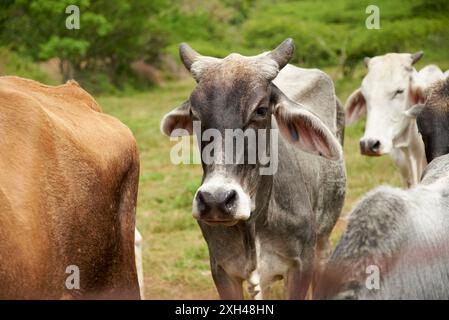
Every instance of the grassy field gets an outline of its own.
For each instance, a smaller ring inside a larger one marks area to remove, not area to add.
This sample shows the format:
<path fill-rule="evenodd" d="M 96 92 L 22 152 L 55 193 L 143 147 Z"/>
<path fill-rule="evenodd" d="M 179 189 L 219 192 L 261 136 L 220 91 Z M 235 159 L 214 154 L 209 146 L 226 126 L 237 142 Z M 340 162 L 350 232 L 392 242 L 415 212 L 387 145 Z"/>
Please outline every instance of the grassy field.
<path fill-rule="evenodd" d="M 41 0 L 39 5 L 14 2 L 0 8 L 0 75 L 14 75 L 26 77 L 48 84 L 59 84 L 62 78 L 56 63 L 56 69 L 45 59 L 54 58 L 53 62 L 72 57 L 72 63 L 76 72 L 74 76 L 86 90 L 94 94 L 102 91 L 102 96 L 96 96 L 104 111 L 118 118 L 132 129 L 139 145 L 141 160 L 141 172 L 137 216 L 137 225 L 143 236 L 145 284 L 146 299 L 214 299 L 218 297 L 210 274 L 207 248 L 199 229 L 190 212 L 193 195 L 199 185 L 202 173 L 199 165 L 173 165 L 169 158 L 172 142 L 159 132 L 159 122 L 162 116 L 187 98 L 194 86 L 194 81 L 189 79 L 167 82 L 148 91 L 137 93 L 147 87 L 141 85 L 141 77 L 133 78 L 128 67 L 137 59 L 144 59 L 162 75 L 161 79 L 178 79 L 181 74 L 179 70 L 178 47 L 180 42 L 186 41 L 202 54 L 222 57 L 232 50 L 248 55 L 272 48 L 288 37 L 295 39 L 297 49 L 291 61 L 305 67 L 318 67 L 327 72 L 334 80 L 340 101 L 345 101 L 349 94 L 359 86 L 366 69 L 361 62 L 363 57 L 383 54 L 387 52 L 413 52 L 424 49 L 424 58 L 417 64 L 417 70 L 429 63 L 436 63 L 444 70 L 449 70 L 449 47 L 447 10 L 448 0 L 409 0 L 405 1 L 369 0 L 305 0 L 301 1 L 281 0 L 228 1 L 216 0 L 176 0 L 146 1 L 153 11 L 144 17 L 133 5 L 143 1 L 117 1 L 106 10 L 103 5 L 106 1 L 84 1 L 81 32 L 73 32 L 57 27 L 61 21 L 60 3 L 54 0 Z M 358 142 L 363 133 L 364 123 L 360 122 L 346 129 L 344 150 L 348 177 L 346 201 L 342 216 L 346 215 L 358 199 L 369 190 L 381 184 L 400 185 L 399 174 L 388 157 L 369 158 L 359 155 Z M 379 8 L 381 29 L 368 31 L 364 22 L 368 16 L 366 9 L 369 4 L 376 4 Z M 337 241 L 344 227 L 343 219 L 337 225 L 332 236 L 333 244 Z M 273 290 L 273 298 L 281 298 L 280 290 Z M 120 69 L 113 61 L 122 61 Z M 88 43 L 91 50 L 82 50 Z"/>
<path fill-rule="evenodd" d="M 191 203 L 201 178 L 201 167 L 197 165 L 174 165 L 170 162 L 169 151 L 173 143 L 159 132 L 159 121 L 164 114 L 183 101 L 189 94 L 195 83 L 190 79 L 177 82 L 171 82 L 162 87 L 146 93 L 120 97 L 114 96 L 104 96 L 97 98 L 105 112 L 114 115 L 128 125 L 134 133 L 139 145 L 141 158 L 141 169 L 138 205 L 138 227 L 144 238 L 144 266 L 146 299 L 214 299 L 218 297 L 214 287 L 210 273 L 207 248 L 199 229 L 191 214 Z M 355 201 L 367 191 L 381 184 L 399 185 L 399 175 L 388 157 L 376 158 L 369 158 L 361 156 L 358 151 L 358 141 L 363 132 L 363 122 L 347 128 L 345 139 L 345 154 L 348 176 L 348 187 L 344 215 L 348 213 Z M 336 81 L 339 97 L 344 101 L 353 89 L 359 84 L 355 81 L 352 83 Z M 334 243 L 340 235 L 345 223 L 339 223 L 331 236 Z M 280 290 L 274 290 L 273 298 L 281 298 Z"/>

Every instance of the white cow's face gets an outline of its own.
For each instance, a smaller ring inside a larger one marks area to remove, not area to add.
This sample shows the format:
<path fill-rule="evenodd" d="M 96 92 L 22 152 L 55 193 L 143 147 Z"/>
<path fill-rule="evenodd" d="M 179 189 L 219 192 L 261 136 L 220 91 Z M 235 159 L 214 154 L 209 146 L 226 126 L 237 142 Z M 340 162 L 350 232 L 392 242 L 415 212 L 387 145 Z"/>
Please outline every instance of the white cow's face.
<path fill-rule="evenodd" d="M 422 52 L 413 55 L 393 53 L 376 57 L 370 59 L 366 58 L 365 62 L 368 68 L 368 73 L 363 80 L 361 88 L 352 93 L 347 102 L 346 113 L 347 123 L 351 123 L 366 112 L 367 116 L 365 132 L 360 141 L 361 154 L 371 156 L 378 156 L 389 153 L 395 147 L 399 147 L 403 141 L 401 137 L 411 120 L 405 113 L 409 107 L 423 99 L 423 93 L 420 85 L 416 83 L 416 70 L 411 66 L 422 56 Z"/>

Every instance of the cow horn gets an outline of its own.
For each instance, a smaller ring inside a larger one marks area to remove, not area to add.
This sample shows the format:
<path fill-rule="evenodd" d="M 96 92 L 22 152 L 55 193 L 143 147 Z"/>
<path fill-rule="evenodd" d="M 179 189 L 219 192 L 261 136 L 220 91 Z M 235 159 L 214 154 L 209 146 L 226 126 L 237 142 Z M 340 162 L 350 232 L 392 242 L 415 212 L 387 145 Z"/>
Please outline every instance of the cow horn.
<path fill-rule="evenodd" d="M 190 47 L 187 43 L 181 43 L 179 48 L 179 52 L 181 60 L 186 68 L 190 71 L 191 67 L 191 66 L 201 55 Z"/>
<path fill-rule="evenodd" d="M 276 61 L 279 66 L 279 70 L 281 69 L 288 63 L 292 56 L 294 52 L 295 48 L 293 39 L 289 38 L 285 39 L 280 45 L 270 52 L 269 56 L 274 60 Z"/>
<path fill-rule="evenodd" d="M 419 51 L 411 55 L 412 61 L 412 65 L 413 65 L 422 58 L 423 54 L 424 54 L 423 51 Z"/>

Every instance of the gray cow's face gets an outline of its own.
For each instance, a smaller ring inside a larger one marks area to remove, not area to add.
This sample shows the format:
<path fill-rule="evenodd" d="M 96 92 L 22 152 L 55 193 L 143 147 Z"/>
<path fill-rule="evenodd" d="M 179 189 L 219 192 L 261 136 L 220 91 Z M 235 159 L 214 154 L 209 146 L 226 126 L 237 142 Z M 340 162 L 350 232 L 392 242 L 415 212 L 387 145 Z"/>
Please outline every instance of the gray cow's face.
<path fill-rule="evenodd" d="M 271 117 L 269 80 L 258 75 L 256 63 L 252 65 L 248 59 L 239 55 L 231 55 L 205 72 L 190 97 L 190 111 L 192 119 L 201 122 L 201 134 L 210 129 L 218 130 L 223 138 L 221 142 L 222 146 L 222 154 L 214 154 L 216 162 L 207 164 L 202 156 L 203 172 L 203 184 L 197 191 L 193 203 L 193 214 L 195 218 L 202 219 L 210 224 L 223 224 L 232 225 L 239 221 L 248 219 L 251 212 L 255 210 L 256 196 L 264 184 L 264 190 L 268 191 L 268 186 L 263 181 L 269 181 L 269 177 L 259 176 L 260 162 L 250 163 L 248 153 L 250 145 L 243 145 L 246 152 L 242 164 L 232 163 L 228 165 L 224 156 L 235 151 L 225 145 L 226 133 L 231 129 L 241 130 L 242 133 L 252 131 L 256 140 L 249 143 L 247 138 L 245 143 L 254 144 L 254 153 L 264 152 L 266 154 L 268 150 L 260 150 L 258 142 L 260 133 L 264 130 L 264 136 L 269 140 L 271 124 Z M 200 149 L 202 153 L 210 141 L 201 141 Z M 272 72 L 276 74 L 277 67 L 273 66 Z"/>
<path fill-rule="evenodd" d="M 323 123 L 313 114 L 303 109 L 285 96 L 271 81 L 276 77 L 280 69 L 286 65 L 294 50 L 293 41 L 287 40 L 271 52 L 252 57 L 232 54 L 223 59 L 219 59 L 201 56 L 186 45 L 182 45 L 180 49 L 181 59 L 198 83 L 188 101 L 165 116 L 161 123 L 161 131 L 168 135 L 178 134 L 175 129 L 185 129 L 188 134 L 193 134 L 194 121 L 200 121 L 200 132 L 194 132 L 203 137 L 211 129 L 221 134 L 221 152 L 213 154 L 215 161 L 211 163 L 205 160 L 204 152 L 210 143 L 209 139 L 198 139 L 202 155 L 203 177 L 202 184 L 197 191 L 193 200 L 192 211 L 194 217 L 211 225 L 221 225 L 232 226 L 240 221 L 250 219 L 251 213 L 260 209 L 268 201 L 271 188 L 271 176 L 261 175 L 259 170 L 262 165 L 258 156 L 255 162 L 249 162 L 250 153 L 270 155 L 271 159 L 276 155 L 270 154 L 271 147 L 277 140 L 270 141 L 270 130 L 272 126 L 272 115 L 276 120 L 280 131 L 289 142 L 308 152 L 331 158 L 340 158 L 341 149 L 335 137 Z M 244 136 L 243 162 L 228 163 L 225 159 L 228 153 L 235 154 L 225 142 L 229 129 Z M 255 140 L 251 140 L 244 134 L 254 130 Z M 259 143 L 262 136 L 267 138 L 263 143 Z"/>

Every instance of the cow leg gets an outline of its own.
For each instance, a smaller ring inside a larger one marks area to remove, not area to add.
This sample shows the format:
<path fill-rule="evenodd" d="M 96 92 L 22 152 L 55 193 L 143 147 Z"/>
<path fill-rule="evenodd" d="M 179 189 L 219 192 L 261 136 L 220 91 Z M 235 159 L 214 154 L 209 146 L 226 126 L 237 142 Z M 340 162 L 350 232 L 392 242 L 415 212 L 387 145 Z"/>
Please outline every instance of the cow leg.
<path fill-rule="evenodd" d="M 390 152 L 390 156 L 393 161 L 400 172 L 401 180 L 402 184 L 406 186 L 408 189 L 413 183 L 413 179 L 410 164 L 406 158 L 406 157 L 404 153 L 401 149 L 394 149 Z"/>
<path fill-rule="evenodd" d="M 144 299 L 144 283 L 143 268 L 143 264 L 142 243 L 142 237 L 140 233 L 136 227 L 135 230 L 135 255 L 137 274 L 140 291 L 141 299 Z"/>
<path fill-rule="evenodd" d="M 242 281 L 238 279 L 229 276 L 220 266 L 216 265 L 212 267 L 212 274 L 214 282 L 220 297 L 220 299 L 225 300 L 243 300 L 243 292 Z"/>
<path fill-rule="evenodd" d="M 287 299 L 292 300 L 305 300 L 306 296 L 311 283 L 313 272 L 313 249 L 310 255 L 308 253 L 308 257 L 300 262 L 295 263 L 292 267 L 288 270 L 286 280 L 286 295 Z"/>
<path fill-rule="evenodd" d="M 313 274 L 311 290 L 311 294 L 312 296 L 317 286 L 329 258 L 331 254 L 331 247 L 328 235 L 317 240 L 316 253 L 316 258 L 315 269 Z"/>
<path fill-rule="evenodd" d="M 253 299 L 256 300 L 262 300 L 263 298 L 263 292 L 262 287 L 260 281 L 260 276 L 256 269 L 250 275 L 249 279 L 248 280 L 248 291 Z"/>
<path fill-rule="evenodd" d="M 109 292 L 106 297 L 109 299 L 140 299 L 140 295 L 136 264 L 135 248 L 135 225 L 137 193 L 139 173 L 139 165 L 137 157 L 130 168 L 123 180 L 121 188 L 122 191 L 119 208 L 117 215 L 120 219 L 120 226 L 121 226 L 119 242 L 115 251 L 116 259 L 112 260 L 111 265 L 108 269 L 108 274 L 103 275 L 105 279 L 108 279 Z"/>

